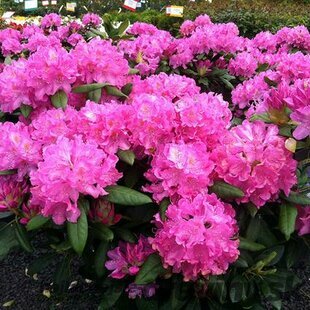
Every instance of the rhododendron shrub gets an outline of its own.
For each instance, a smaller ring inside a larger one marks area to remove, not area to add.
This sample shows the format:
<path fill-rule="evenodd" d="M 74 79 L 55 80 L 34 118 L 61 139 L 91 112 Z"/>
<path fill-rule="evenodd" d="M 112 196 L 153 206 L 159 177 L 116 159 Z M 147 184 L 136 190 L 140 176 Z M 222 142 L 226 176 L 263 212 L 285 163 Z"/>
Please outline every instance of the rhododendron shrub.
<path fill-rule="evenodd" d="M 78 257 L 82 276 L 98 283 L 104 295 L 99 309 L 149 309 L 223 309 L 259 307 L 260 297 L 279 309 L 282 293 L 293 288 L 299 281 L 290 268 L 301 260 L 297 253 L 307 254 L 307 240 L 310 230 L 309 166 L 310 106 L 310 83 L 309 32 L 305 27 L 283 28 L 276 33 L 262 32 L 252 39 L 241 37 L 236 24 L 214 24 L 207 15 L 183 23 L 177 38 L 146 23 L 110 25 L 95 14 L 88 13 L 81 20 L 67 22 L 56 14 L 45 15 L 40 25 L 28 24 L 16 29 L 8 27 L 0 32 L 0 259 L 13 248 L 20 247 L 29 252 L 33 250 L 33 239 L 37 234 L 44 235 L 44 255 L 27 267 L 30 274 L 39 272 L 42 260 L 54 266 L 51 257 L 59 256 L 52 294 L 63 294 L 70 279 L 70 267 L 74 257 Z"/>

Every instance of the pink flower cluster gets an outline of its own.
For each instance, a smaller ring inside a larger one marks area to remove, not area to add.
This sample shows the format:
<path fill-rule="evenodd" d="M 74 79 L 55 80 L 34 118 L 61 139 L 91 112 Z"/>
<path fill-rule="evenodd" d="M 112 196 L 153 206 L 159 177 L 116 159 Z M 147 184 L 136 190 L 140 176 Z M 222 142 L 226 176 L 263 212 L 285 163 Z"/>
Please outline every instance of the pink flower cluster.
<path fill-rule="evenodd" d="M 219 177 L 228 183 L 238 187 L 244 191 L 245 195 L 241 200 L 243 202 L 252 202 L 258 207 L 263 206 L 266 202 L 277 198 L 280 190 L 283 190 L 287 197 L 291 188 L 296 182 L 296 161 L 292 159 L 292 155 L 285 147 L 285 139 L 278 136 L 278 128 L 274 125 L 267 126 L 263 123 L 259 121 L 252 123 L 244 121 L 242 125 L 237 126 L 231 129 L 227 136 L 223 137 L 222 142 L 214 151 L 212 157 L 216 164 L 215 170 Z"/>
<path fill-rule="evenodd" d="M 152 246 L 163 258 L 164 267 L 172 267 L 173 272 L 177 273 L 182 272 L 185 281 L 196 280 L 200 275 L 207 276 L 211 274 L 216 275 L 224 273 L 227 269 L 230 263 L 234 262 L 237 258 L 239 254 L 238 248 L 239 242 L 236 236 L 238 230 L 236 222 L 233 217 L 235 213 L 233 209 L 230 205 L 222 203 L 214 194 L 210 195 L 200 193 L 194 199 L 188 199 L 182 198 L 175 204 L 170 205 L 166 213 L 167 218 L 165 222 L 161 221 L 159 215 L 156 216 L 156 224 L 158 228 L 154 238 L 151 241 Z"/>

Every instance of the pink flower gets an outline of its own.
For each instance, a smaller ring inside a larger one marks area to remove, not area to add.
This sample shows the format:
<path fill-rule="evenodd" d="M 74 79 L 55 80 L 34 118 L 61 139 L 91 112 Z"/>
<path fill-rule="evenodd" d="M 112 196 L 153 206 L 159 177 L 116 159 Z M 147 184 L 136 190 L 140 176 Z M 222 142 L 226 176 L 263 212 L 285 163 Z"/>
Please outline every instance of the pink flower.
<path fill-rule="evenodd" d="M 54 13 L 50 13 L 50 14 L 45 15 L 41 21 L 41 27 L 44 28 L 58 27 L 60 26 L 62 21 L 60 16 L 59 15 Z"/>
<path fill-rule="evenodd" d="M 130 69 L 128 63 L 123 56 L 109 41 L 105 41 L 98 38 L 94 38 L 89 42 L 79 42 L 71 54 L 77 63 L 78 73 L 82 83 L 92 83 L 96 82 L 101 83 L 109 83 L 116 86 L 122 86 L 127 83 L 128 73 Z"/>
<path fill-rule="evenodd" d="M 17 175 L 13 175 L 11 176 L 0 176 L 0 212 L 7 211 L 9 210 L 19 208 L 22 203 L 24 198 L 24 194 L 28 191 L 28 186 L 27 186 L 25 181 L 19 182 Z"/>
<path fill-rule="evenodd" d="M 98 27 L 102 22 L 102 20 L 99 15 L 92 13 L 88 13 L 84 15 L 82 19 L 82 23 L 85 25 Z"/>
<path fill-rule="evenodd" d="M 171 140 L 172 132 L 174 124 L 175 113 L 173 104 L 168 100 L 160 96 L 142 94 L 135 97 L 132 106 L 132 110 L 133 116 L 130 123 L 128 124 L 128 128 L 132 134 L 132 143 L 135 145 L 140 145 L 144 147 L 147 153 L 153 153 L 154 151 L 159 145 Z"/>
<path fill-rule="evenodd" d="M 195 30 L 196 26 L 194 22 L 189 20 L 187 20 L 183 22 L 180 28 L 180 32 L 183 36 L 187 36 L 191 35 L 194 30 Z"/>
<path fill-rule="evenodd" d="M 171 143 L 164 145 L 158 149 L 152 160 L 151 164 L 152 168 L 145 174 L 146 178 L 152 183 L 144 188 L 148 191 L 152 192 L 155 200 L 160 201 L 166 197 L 170 197 L 176 200 L 179 196 L 184 197 L 194 197 L 212 183 L 210 179 L 210 175 L 214 168 L 214 163 L 210 159 L 205 144 L 198 142 L 185 144 L 181 142 L 177 144 Z"/>
<path fill-rule="evenodd" d="M 178 137 L 186 142 L 196 141 L 205 143 L 208 149 L 213 149 L 222 135 L 225 135 L 227 130 L 230 125 L 232 114 L 228 107 L 228 102 L 224 101 L 221 95 L 216 95 L 210 92 L 183 98 L 175 102 L 175 108 L 178 113 L 178 126 L 175 131 Z"/>
<path fill-rule="evenodd" d="M 127 287 L 125 291 L 128 293 L 128 297 L 131 299 L 134 299 L 138 297 L 140 298 L 144 297 L 149 298 L 155 295 L 156 291 L 156 290 L 159 286 L 155 284 L 138 285 L 134 283 L 130 283 L 128 287 Z"/>
<path fill-rule="evenodd" d="M 308 234 L 310 234 L 310 206 L 298 206 L 298 216 L 296 222 L 296 230 L 298 231 L 298 235 L 301 236 Z"/>
<path fill-rule="evenodd" d="M 37 204 L 41 203 L 43 207 L 42 213 L 45 217 L 51 215 L 56 224 L 62 224 L 66 219 L 73 222 L 77 219 L 79 212 L 76 204 L 80 194 L 90 195 L 95 198 L 106 194 L 105 187 L 113 184 L 122 176 L 117 171 L 115 167 L 118 158 L 114 155 L 108 155 L 104 151 L 99 149 L 96 143 L 92 142 L 83 142 L 81 136 L 76 136 L 71 140 L 64 137 L 60 137 L 55 144 L 48 146 L 43 149 L 43 161 L 38 163 L 38 170 L 31 172 L 31 182 L 33 186 L 31 191 L 33 196 L 32 203 Z"/>
<path fill-rule="evenodd" d="M 129 33 L 135 35 L 143 35 L 141 34 L 153 35 L 157 32 L 159 31 L 154 25 L 146 23 L 140 22 L 135 22 L 128 30 Z"/>
<path fill-rule="evenodd" d="M 297 140 L 301 140 L 310 136 L 310 106 L 305 106 L 307 107 L 297 109 L 297 110 L 290 115 L 292 120 L 296 121 L 298 124 L 297 128 L 294 130 L 293 135 Z"/>
<path fill-rule="evenodd" d="M 105 264 L 106 268 L 111 271 L 110 277 L 117 279 L 121 279 L 128 275 L 134 276 L 139 272 L 140 268 L 149 255 L 150 255 L 154 252 L 151 247 L 146 237 L 140 236 L 138 243 L 134 244 L 130 243 L 126 243 L 121 241 L 119 242 L 119 246 L 112 250 L 107 253 L 109 260 Z"/>
<path fill-rule="evenodd" d="M 27 63 L 27 73 L 29 77 L 27 81 L 27 87 L 29 87 L 34 94 L 35 98 L 39 101 L 46 99 L 46 96 L 54 95 L 57 91 L 62 90 L 68 93 L 71 91 L 71 85 L 75 82 L 78 72 L 77 73 L 76 60 L 64 48 L 58 48 L 42 47 L 35 53 L 31 55 Z"/>
<path fill-rule="evenodd" d="M 169 206 L 166 212 L 167 219 L 162 223 L 158 214 L 155 217 L 155 221 L 157 230 L 154 238 L 149 238 L 154 250 L 158 251 L 163 260 L 163 264 L 165 268 L 171 266 L 174 273 L 182 273 L 184 277 L 184 281 L 195 280 L 200 276 L 217 275 L 225 273 L 231 263 L 237 259 L 239 254 L 238 248 L 239 242 L 235 237 L 238 231 L 233 208 L 229 204 L 224 204 L 214 195 L 198 194 L 194 199 L 181 199 L 176 203 Z"/>
<path fill-rule="evenodd" d="M 129 134 L 127 128 L 128 124 L 133 120 L 133 112 L 130 106 L 126 105 L 121 105 L 116 102 L 112 102 L 109 104 L 103 104 L 99 105 L 88 100 L 84 108 L 81 109 L 78 117 L 79 119 L 79 132 L 87 137 L 88 140 L 93 140 L 108 153 L 115 153 L 119 150 L 117 149 L 128 150 L 131 146 Z"/>
<path fill-rule="evenodd" d="M 19 122 L 15 124 L 8 122 L 0 123 L 0 170 L 19 169 L 20 176 L 22 176 L 35 166 L 38 161 L 41 157 L 41 145 L 33 141 L 30 136 L 29 128 L 23 124 Z"/>
<path fill-rule="evenodd" d="M 254 56 L 250 53 L 244 52 L 243 53 L 239 53 L 235 58 L 230 60 L 228 68 L 231 74 L 233 75 L 246 77 L 250 77 L 254 75 L 256 70 L 258 66 L 258 63 Z"/>
<path fill-rule="evenodd" d="M 11 113 L 18 108 L 23 104 L 29 104 L 30 102 L 26 84 L 28 78 L 27 73 L 27 62 L 23 59 L 19 59 L 18 61 L 14 61 L 11 65 L 5 66 L 3 70 L 0 74 L 0 107 L 1 111 Z"/>
<path fill-rule="evenodd" d="M 167 74 L 163 72 L 157 75 L 153 75 L 144 79 L 137 78 L 134 80 L 132 93 L 130 94 L 130 98 L 133 98 L 142 94 L 147 94 L 166 97 L 164 98 L 174 101 L 186 96 L 191 97 L 200 93 L 200 88 L 196 84 L 195 80 L 192 79 L 185 76 L 181 76 L 176 74 L 167 75 Z"/>
<path fill-rule="evenodd" d="M 89 217 L 94 221 L 103 223 L 104 225 L 111 226 L 117 223 L 121 220 L 121 215 L 119 214 L 115 214 L 114 206 L 115 205 L 103 199 L 98 199 L 94 201 L 93 200 L 89 213 Z"/>
<path fill-rule="evenodd" d="M 242 189 L 245 195 L 240 201 L 245 203 L 250 201 L 255 204 L 258 208 L 264 205 L 268 201 L 276 200 L 281 190 L 288 196 L 291 188 L 296 182 L 296 176 L 295 172 L 297 163 L 293 158 L 291 153 L 285 147 L 285 141 L 282 137 L 278 136 L 278 128 L 274 125 L 269 126 L 259 121 L 252 123 L 244 120 L 243 124 L 232 128 L 228 134 L 222 140 L 222 145 L 214 150 L 212 157 L 216 164 L 215 170 L 220 178 L 229 183 Z"/>

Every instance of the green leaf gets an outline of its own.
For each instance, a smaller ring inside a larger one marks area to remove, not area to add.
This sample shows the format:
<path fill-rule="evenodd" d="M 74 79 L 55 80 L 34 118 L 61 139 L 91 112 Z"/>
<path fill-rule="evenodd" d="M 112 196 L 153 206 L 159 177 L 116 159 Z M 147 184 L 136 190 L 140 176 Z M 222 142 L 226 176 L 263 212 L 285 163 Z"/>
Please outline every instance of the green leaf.
<path fill-rule="evenodd" d="M 294 231 L 295 229 L 295 225 L 298 212 L 296 207 L 289 203 L 285 203 L 280 206 L 279 223 L 279 228 L 281 232 L 285 235 L 286 240 L 289 240 L 290 236 Z"/>
<path fill-rule="evenodd" d="M 30 231 L 35 230 L 40 228 L 50 220 L 48 217 L 44 217 L 41 215 L 37 215 L 31 219 L 27 224 L 26 227 L 28 231 Z"/>
<path fill-rule="evenodd" d="M 33 110 L 33 108 L 31 106 L 22 104 L 20 108 L 20 110 L 22 114 L 25 118 L 28 118 L 30 114 Z"/>
<path fill-rule="evenodd" d="M 134 68 L 133 68 L 129 69 L 129 70 L 128 74 L 131 75 L 138 74 L 139 72 L 139 70 Z"/>
<path fill-rule="evenodd" d="M 253 218 L 252 217 L 247 228 L 246 235 L 246 239 L 252 241 L 256 241 L 258 236 L 260 233 L 260 219 L 256 217 Z"/>
<path fill-rule="evenodd" d="M 8 175 L 12 175 L 17 173 L 17 169 L 11 169 L 7 170 L 4 170 L 0 171 L 0 176 Z"/>
<path fill-rule="evenodd" d="M 214 193 L 220 198 L 225 199 L 242 198 L 244 195 L 243 191 L 236 187 L 221 181 L 216 181 L 213 186 L 210 187 L 210 191 Z"/>
<path fill-rule="evenodd" d="M 263 64 L 259 64 L 258 69 L 257 67 L 256 72 L 260 73 L 261 72 L 265 71 L 269 68 L 269 64 L 267 63 L 261 63 Z"/>
<path fill-rule="evenodd" d="M 276 264 L 280 261 L 283 256 L 285 248 L 283 245 L 279 245 L 268 249 L 258 256 L 257 260 L 259 261 L 263 261 L 264 262 L 264 266 L 271 266 Z"/>
<path fill-rule="evenodd" d="M 63 260 L 57 266 L 54 275 L 53 287 L 56 293 L 62 293 L 66 291 L 68 289 L 70 281 L 70 275 L 71 273 L 70 268 L 71 260 L 69 256 L 65 256 Z"/>
<path fill-rule="evenodd" d="M 278 83 L 270 79 L 266 76 L 264 78 L 264 82 L 270 86 L 273 87 L 277 87 Z"/>
<path fill-rule="evenodd" d="M 15 214 L 9 211 L 7 212 L 0 212 L 0 219 L 10 217 L 11 216 Z"/>
<path fill-rule="evenodd" d="M 130 24 L 129 20 L 124 20 L 126 21 L 122 22 L 118 28 L 118 35 L 121 36 L 122 36 L 130 25 Z"/>
<path fill-rule="evenodd" d="M 30 253 L 33 251 L 33 248 L 30 242 L 28 237 L 27 232 L 24 226 L 23 226 L 17 222 L 15 224 L 15 231 L 16 237 L 21 247 L 26 251 Z"/>
<path fill-rule="evenodd" d="M 268 225 L 265 221 L 261 219 L 260 222 L 260 233 L 258 234 L 256 242 L 257 242 L 267 247 L 271 247 L 277 244 L 278 242 L 277 238 L 275 236 L 271 231 L 269 226 Z"/>
<path fill-rule="evenodd" d="M 148 299 L 141 297 L 143 298 L 136 298 L 135 301 L 136 305 L 138 310 L 158 310 L 158 301 L 156 299 L 152 299 L 148 298 Z"/>
<path fill-rule="evenodd" d="M 88 92 L 87 98 L 92 101 L 96 103 L 100 103 L 99 102 L 101 98 L 102 93 L 102 89 L 98 89 Z"/>
<path fill-rule="evenodd" d="M 259 251 L 265 249 L 265 246 L 261 244 L 253 242 L 253 241 L 245 239 L 246 238 L 240 237 L 240 243 L 239 248 L 242 249 L 252 251 Z"/>
<path fill-rule="evenodd" d="M 152 203 L 152 201 L 150 197 L 137 191 L 123 186 L 116 185 L 114 186 L 110 186 L 105 189 L 109 194 L 106 198 L 109 201 L 118 204 L 123 205 L 134 206 Z"/>
<path fill-rule="evenodd" d="M 105 241 L 102 241 L 99 245 L 96 251 L 94 261 L 95 271 L 96 273 L 99 278 L 103 277 L 106 271 L 105 267 L 105 263 L 107 258 L 107 252 L 109 248 L 109 242 Z"/>
<path fill-rule="evenodd" d="M 42 271 L 46 268 L 52 265 L 55 260 L 57 256 L 53 253 L 54 254 L 47 254 L 34 260 L 28 267 L 28 269 L 27 273 L 32 276 Z"/>
<path fill-rule="evenodd" d="M 130 243 L 134 243 L 137 242 L 137 239 L 133 233 L 128 229 L 120 227 L 117 227 L 113 229 L 116 235 L 123 240 Z"/>
<path fill-rule="evenodd" d="M 208 289 L 209 289 L 212 295 L 216 297 L 218 301 L 223 304 L 225 302 L 227 294 L 227 288 L 224 280 L 219 278 L 220 277 L 212 276 L 208 285 Z"/>
<path fill-rule="evenodd" d="M 263 113 L 261 114 L 253 114 L 255 115 L 251 116 L 250 121 L 253 121 L 260 120 L 266 123 L 272 123 L 272 121 L 271 121 L 269 116 L 268 113 Z"/>
<path fill-rule="evenodd" d="M 190 283 L 183 282 L 181 279 L 177 278 L 174 281 L 174 282 L 170 298 L 169 300 L 170 304 L 168 309 L 170 309 L 181 310 L 185 308 L 184 306 L 188 303 L 189 299 L 191 296 L 191 287 Z"/>
<path fill-rule="evenodd" d="M 164 268 L 162 264 L 161 258 L 157 254 L 153 254 L 149 256 L 140 269 L 140 270 L 135 279 L 135 283 L 140 285 L 144 284 L 148 284 L 154 282 L 158 276 L 162 275 L 166 270 Z"/>
<path fill-rule="evenodd" d="M 264 278 L 268 283 L 272 289 L 282 293 L 285 292 L 289 291 L 296 287 L 301 281 L 300 280 L 295 274 L 296 273 L 286 270 L 278 270 L 276 273 L 264 276 Z"/>
<path fill-rule="evenodd" d="M 102 300 L 100 304 L 99 305 L 98 310 L 105 310 L 110 309 L 113 307 L 120 297 L 121 296 L 125 286 L 125 282 L 121 281 L 114 281 L 112 285 L 110 285 L 104 293 L 102 297 Z"/>
<path fill-rule="evenodd" d="M 159 208 L 160 217 L 162 221 L 165 221 L 166 219 L 166 209 L 167 211 L 169 204 L 170 206 L 170 200 L 167 198 L 165 198 L 165 199 L 161 201 Z"/>
<path fill-rule="evenodd" d="M 310 198 L 305 195 L 300 193 L 294 192 L 291 191 L 288 197 L 284 196 L 286 195 L 281 195 L 282 198 L 292 203 L 302 205 L 309 205 L 310 203 Z"/>
<path fill-rule="evenodd" d="M 12 61 L 12 58 L 10 56 L 6 56 L 4 62 L 5 65 L 11 65 Z"/>
<path fill-rule="evenodd" d="M 68 222 L 67 225 L 67 230 L 69 239 L 73 249 L 80 255 L 82 254 L 86 244 L 88 236 L 88 225 L 87 216 L 85 211 L 83 207 L 80 207 L 80 210 L 81 214 L 77 222 L 78 223 L 74 223 Z"/>
<path fill-rule="evenodd" d="M 132 166 L 134 164 L 135 158 L 135 153 L 133 151 L 129 150 L 119 150 L 117 153 L 117 154 L 120 159 L 121 160 L 126 163 Z"/>
<path fill-rule="evenodd" d="M 101 223 L 96 223 L 91 226 L 91 227 L 94 234 L 96 238 L 97 238 L 103 241 L 109 241 L 113 240 L 114 236 L 113 231 L 109 228 L 103 224 Z"/>
<path fill-rule="evenodd" d="M 59 253 L 63 253 L 67 251 L 72 248 L 72 246 L 69 240 L 64 240 L 64 241 L 57 244 L 51 244 L 50 247 L 55 250 L 55 251 Z"/>
<path fill-rule="evenodd" d="M 128 83 L 121 88 L 121 92 L 125 94 L 127 96 L 129 96 L 132 91 L 133 87 L 133 84 L 132 83 Z"/>
<path fill-rule="evenodd" d="M 4 222 L 0 222 L 0 260 L 2 260 L 11 250 L 19 245 L 15 235 L 14 227 L 12 224 L 8 224 Z"/>
<path fill-rule="evenodd" d="M 127 98 L 129 98 L 117 88 L 114 86 L 106 86 L 104 87 L 107 93 L 107 94 L 118 97 Z"/>
<path fill-rule="evenodd" d="M 89 93 L 89 92 L 104 88 L 105 87 L 111 84 L 105 83 L 92 83 L 90 84 L 86 84 L 77 86 L 72 89 L 72 92 L 75 93 Z"/>
<path fill-rule="evenodd" d="M 68 99 L 67 95 L 63 90 L 59 90 L 52 96 L 51 97 L 52 105 L 57 108 L 60 108 L 65 109 L 67 105 L 68 101 Z"/>
<path fill-rule="evenodd" d="M 201 307 L 199 299 L 200 298 L 194 297 L 190 299 L 186 306 L 185 310 L 201 310 Z"/>
<path fill-rule="evenodd" d="M 241 275 L 237 275 L 232 281 L 230 285 L 230 293 L 229 291 L 230 298 L 233 303 L 235 303 L 246 300 L 247 296 L 248 285 L 248 281 L 242 276 Z"/>

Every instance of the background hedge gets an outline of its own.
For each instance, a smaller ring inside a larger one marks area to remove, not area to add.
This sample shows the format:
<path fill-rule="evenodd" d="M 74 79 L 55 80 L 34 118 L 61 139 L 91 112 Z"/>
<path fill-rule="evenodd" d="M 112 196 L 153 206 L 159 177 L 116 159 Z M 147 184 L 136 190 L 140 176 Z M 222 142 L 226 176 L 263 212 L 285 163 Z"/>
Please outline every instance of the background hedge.
<path fill-rule="evenodd" d="M 108 12 L 114 20 L 122 21 L 128 19 L 132 22 L 141 21 L 151 23 L 161 29 L 170 31 L 175 35 L 180 24 L 186 19 L 193 19 L 202 14 L 208 14 L 215 23 L 233 22 L 237 24 L 240 30 L 240 34 L 251 38 L 261 31 L 268 30 L 274 32 L 285 26 L 291 26 L 304 25 L 310 29 L 310 0 L 214 0 L 211 4 L 203 0 L 194 2 L 190 2 L 187 0 L 163 1 L 149 0 L 149 8 L 143 11 L 133 12 L 123 10 L 120 14 L 118 11 L 124 0 L 108 0 L 103 2 L 100 0 L 75 0 L 78 4 L 78 9 L 75 15 L 81 15 L 87 12 L 83 6 L 87 7 L 89 11 L 102 15 Z M 165 5 L 170 3 L 185 5 L 185 11 L 184 18 L 174 18 L 166 16 L 163 9 Z M 66 0 L 58 0 L 58 7 L 41 7 L 41 0 L 39 0 L 39 9 L 35 11 L 26 13 L 29 15 L 42 15 L 52 12 L 58 12 L 61 5 L 64 5 L 61 14 L 67 14 L 65 8 Z M 16 14 L 25 15 L 23 9 L 24 3 L 17 4 L 12 0 L 2 0 L 2 10 L 14 10 Z"/>

